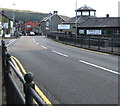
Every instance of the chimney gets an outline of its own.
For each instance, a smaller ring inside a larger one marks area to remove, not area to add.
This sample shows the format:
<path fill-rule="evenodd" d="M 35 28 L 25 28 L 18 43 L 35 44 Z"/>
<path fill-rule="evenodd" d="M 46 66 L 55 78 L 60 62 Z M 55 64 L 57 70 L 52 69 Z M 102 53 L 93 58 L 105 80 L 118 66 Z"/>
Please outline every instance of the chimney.
<path fill-rule="evenodd" d="M 51 11 L 50 13 L 49 11 L 49 15 L 52 15 Z"/>
<path fill-rule="evenodd" d="M 53 14 L 58 14 L 58 11 L 53 11 Z"/>
<path fill-rule="evenodd" d="M 106 14 L 106 17 L 109 18 L 109 14 Z"/>

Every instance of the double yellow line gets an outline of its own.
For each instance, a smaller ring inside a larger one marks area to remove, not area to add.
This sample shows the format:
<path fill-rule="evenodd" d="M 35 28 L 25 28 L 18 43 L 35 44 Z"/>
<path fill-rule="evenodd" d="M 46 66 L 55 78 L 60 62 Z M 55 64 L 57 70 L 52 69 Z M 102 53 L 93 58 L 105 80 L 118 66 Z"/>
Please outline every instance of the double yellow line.
<path fill-rule="evenodd" d="M 13 63 L 18 71 L 21 75 L 25 75 L 27 72 L 26 71 L 20 62 L 16 57 L 12 56 L 10 58 Z M 49 100 L 39 88 L 35 83 L 35 91 L 38 93 L 45 103 L 52 106 L 52 104 Z M 19 65 L 19 66 L 18 67 L 18 65 Z"/>

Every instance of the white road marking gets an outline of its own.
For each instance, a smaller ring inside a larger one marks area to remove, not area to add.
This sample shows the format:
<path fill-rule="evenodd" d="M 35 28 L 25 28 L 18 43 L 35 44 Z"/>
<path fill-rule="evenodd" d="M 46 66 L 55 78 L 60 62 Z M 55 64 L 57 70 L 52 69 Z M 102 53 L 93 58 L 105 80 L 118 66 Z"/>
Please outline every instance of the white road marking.
<path fill-rule="evenodd" d="M 33 38 L 33 41 L 38 45 L 40 44 Z"/>
<path fill-rule="evenodd" d="M 33 38 L 33 41 L 38 45 L 40 44 Z M 40 45 L 42 48 L 46 49 L 48 48 L 42 45 Z"/>
<path fill-rule="evenodd" d="M 15 42 L 16 39 L 12 39 L 12 41 L 11 39 L 7 45 L 6 44 L 7 47 L 14 42 Z"/>
<path fill-rule="evenodd" d="M 87 62 L 82 60 L 78 60 L 81 62 L 85 64 L 93 66 L 100 69 L 104 70 L 108 72 L 110 72 L 114 74 L 120 75 L 120 73 L 113 70 L 102 67 L 103 66 L 96 65 L 92 63 Z"/>
<path fill-rule="evenodd" d="M 36 42 L 37 45 L 40 45 L 38 44 L 40 43 Z"/>
<path fill-rule="evenodd" d="M 51 51 L 62 56 L 67 57 L 68 57 L 68 55 L 58 52 L 54 50 Z"/>
<path fill-rule="evenodd" d="M 48 48 L 42 45 L 39 45 L 45 49 L 46 49 Z"/>
<path fill-rule="evenodd" d="M 33 41 L 36 42 L 34 38 L 33 37 Z"/>

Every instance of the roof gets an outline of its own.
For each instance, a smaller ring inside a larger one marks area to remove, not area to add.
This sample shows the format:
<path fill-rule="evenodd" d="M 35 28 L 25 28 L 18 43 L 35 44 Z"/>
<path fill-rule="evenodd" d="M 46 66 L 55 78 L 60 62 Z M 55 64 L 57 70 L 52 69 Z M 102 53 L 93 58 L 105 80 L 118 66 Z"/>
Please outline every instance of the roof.
<path fill-rule="evenodd" d="M 63 17 L 55 13 L 53 14 L 49 14 L 47 17 L 43 18 L 42 22 L 47 21 L 52 17 L 56 15 L 62 19 L 64 21 L 66 21 Z"/>
<path fill-rule="evenodd" d="M 77 19 L 77 23 L 80 23 L 86 20 L 91 17 L 91 18 L 95 18 L 92 16 L 78 16 Z M 75 24 L 76 22 L 76 17 L 74 17 L 64 22 L 61 23 L 70 24 Z"/>
<path fill-rule="evenodd" d="M 24 28 L 25 28 L 26 32 L 30 32 L 31 29 L 36 27 L 40 25 L 40 23 L 35 23 L 31 21 L 29 21 L 21 26 Z"/>
<path fill-rule="evenodd" d="M 86 6 L 83 6 L 77 9 L 76 11 L 96 11 L 96 10 L 90 7 L 85 5 Z"/>
<path fill-rule="evenodd" d="M 39 23 L 35 23 L 31 21 L 28 22 L 24 24 L 26 25 L 30 25 L 32 27 L 36 27 L 41 24 Z"/>
<path fill-rule="evenodd" d="M 96 27 L 120 27 L 120 24 L 118 24 L 120 20 L 120 17 L 107 17 L 109 18 L 105 17 L 101 17 L 103 18 L 97 17 L 93 18 L 89 18 L 85 21 L 80 23 L 78 26 L 79 27 L 93 27 L 91 28 Z"/>

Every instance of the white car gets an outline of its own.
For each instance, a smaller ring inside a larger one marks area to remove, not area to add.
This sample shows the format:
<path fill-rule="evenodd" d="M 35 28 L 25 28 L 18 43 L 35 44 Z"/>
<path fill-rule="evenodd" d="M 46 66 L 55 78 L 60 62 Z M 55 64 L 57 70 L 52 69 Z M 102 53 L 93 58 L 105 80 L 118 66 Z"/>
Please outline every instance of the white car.
<path fill-rule="evenodd" d="M 30 32 L 30 36 L 35 36 L 35 33 L 34 32 Z"/>

